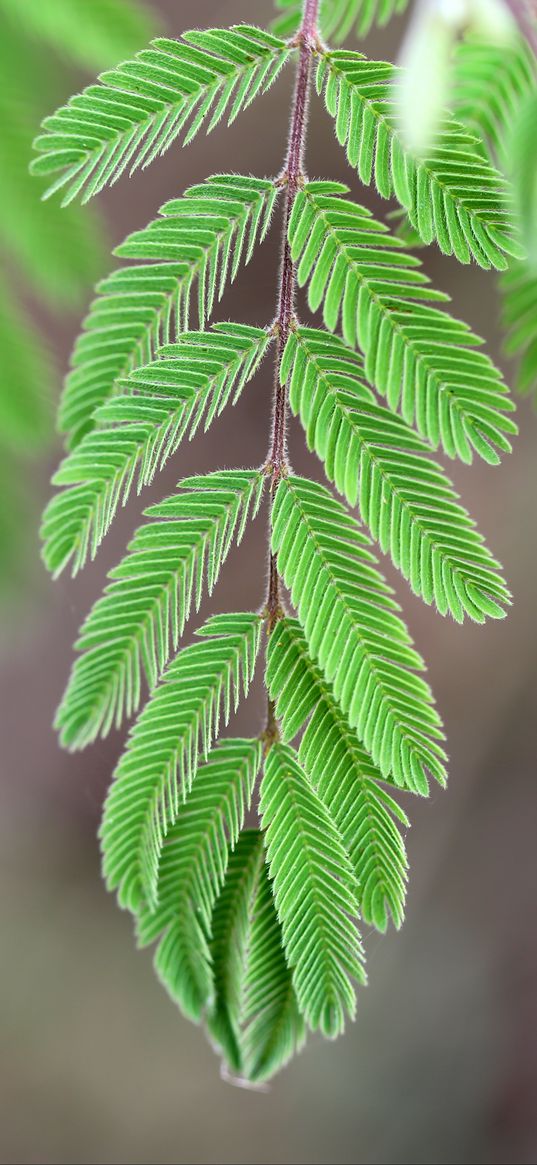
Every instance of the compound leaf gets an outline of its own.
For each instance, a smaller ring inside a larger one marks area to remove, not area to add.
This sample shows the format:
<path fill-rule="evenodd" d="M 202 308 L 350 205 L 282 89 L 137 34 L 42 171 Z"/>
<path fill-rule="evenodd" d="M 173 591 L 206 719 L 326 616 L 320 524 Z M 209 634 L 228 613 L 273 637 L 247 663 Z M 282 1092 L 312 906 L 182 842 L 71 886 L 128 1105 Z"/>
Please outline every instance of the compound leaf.
<path fill-rule="evenodd" d="M 153 910 L 158 906 L 158 878 L 160 857 L 165 836 L 178 818 L 181 806 L 192 787 L 201 756 L 206 758 L 213 741 L 218 738 L 220 721 L 227 724 L 240 699 L 241 688 L 246 695 L 251 683 L 259 648 L 261 619 L 253 614 L 214 615 L 197 633 L 202 640 L 181 650 L 166 672 L 137 720 L 116 770 L 106 803 L 101 833 L 104 872 L 109 890 L 117 890 L 120 904 L 136 913 L 144 902 Z"/>

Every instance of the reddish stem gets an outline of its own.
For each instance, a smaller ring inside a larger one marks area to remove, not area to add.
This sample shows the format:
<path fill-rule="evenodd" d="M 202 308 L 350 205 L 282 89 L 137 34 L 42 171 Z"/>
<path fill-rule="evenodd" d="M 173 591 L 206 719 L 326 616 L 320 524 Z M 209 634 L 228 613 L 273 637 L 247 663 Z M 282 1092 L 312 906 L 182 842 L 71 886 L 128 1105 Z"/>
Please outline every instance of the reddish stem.
<path fill-rule="evenodd" d="M 275 372 L 273 426 L 269 462 L 271 473 L 271 493 L 273 498 L 281 475 L 286 472 L 287 388 L 280 381 L 280 370 L 283 353 L 288 339 L 294 314 L 296 286 L 296 274 L 288 238 L 288 230 L 295 199 L 304 179 L 303 164 L 307 132 L 310 84 L 312 64 L 312 51 L 317 41 L 317 25 L 320 0 L 305 0 L 301 28 L 298 34 L 299 56 L 293 103 L 287 155 L 282 180 L 286 186 L 286 192 L 280 273 L 278 312 L 276 323 L 277 339 L 277 352 Z M 267 601 L 269 632 L 281 616 L 280 585 L 275 556 L 270 553 L 269 586 Z"/>

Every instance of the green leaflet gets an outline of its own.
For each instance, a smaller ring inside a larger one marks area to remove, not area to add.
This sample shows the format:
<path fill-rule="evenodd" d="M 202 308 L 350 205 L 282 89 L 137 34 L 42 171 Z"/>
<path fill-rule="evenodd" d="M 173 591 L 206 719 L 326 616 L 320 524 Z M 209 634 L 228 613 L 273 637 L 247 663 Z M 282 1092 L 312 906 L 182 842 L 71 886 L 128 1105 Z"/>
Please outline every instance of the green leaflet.
<path fill-rule="evenodd" d="M 244 830 L 229 858 L 224 887 L 212 913 L 210 946 L 215 992 L 207 1018 L 208 1034 L 222 1050 L 226 1071 L 236 1078 L 256 1083 L 267 1080 L 286 1064 L 293 1054 L 302 1047 L 305 1036 L 304 1022 L 299 1012 L 291 974 L 286 962 L 282 944 L 282 938 L 264 858 L 263 838 L 258 830 Z"/>
<path fill-rule="evenodd" d="M 264 859 L 262 842 L 258 831 L 248 830 L 243 833 L 234 852 L 230 857 L 228 870 L 223 890 L 216 904 L 211 921 L 210 953 L 212 964 L 215 989 L 207 1024 L 209 1034 L 223 1052 L 228 1069 L 238 1075 L 244 1071 L 240 1026 L 243 983 L 259 881 L 263 874 Z"/>
<path fill-rule="evenodd" d="M 427 683 L 417 674 L 425 665 L 412 646 L 407 630 L 397 613 L 398 609 L 371 553 L 369 541 L 346 511 L 325 488 L 303 478 L 284 477 L 278 486 L 273 511 L 272 550 L 277 553 L 278 569 L 290 591 L 312 655 L 331 684 L 337 701 L 383 775 L 393 777 L 397 785 L 425 794 L 428 788 L 427 772 L 443 784 L 445 780 L 443 732 Z"/>
<path fill-rule="evenodd" d="M 475 138 L 458 122 L 446 115 L 433 150 L 424 160 L 418 160 L 405 150 L 400 135 L 393 86 L 397 84 L 398 70 L 392 64 L 367 60 L 360 53 L 339 51 L 320 53 L 317 77 L 317 90 L 323 93 L 328 112 L 335 118 L 337 138 L 345 148 L 350 165 L 358 170 L 361 181 L 368 186 L 373 180 L 380 195 L 385 198 L 395 196 L 408 213 L 411 222 L 426 244 L 436 240 L 441 250 L 466 264 L 473 258 L 484 268 L 506 269 L 510 256 L 519 257 L 523 254 L 514 224 L 511 199 L 504 179 L 476 147 Z"/>
<path fill-rule="evenodd" d="M 282 943 L 282 933 L 276 912 L 272 889 L 264 861 L 261 866 L 249 940 L 247 965 L 243 983 L 241 1048 L 243 1071 L 248 1080 L 259 1083 L 267 1080 L 288 1063 L 292 1056 L 302 1049 L 306 1035 L 304 1021 L 300 1013 L 292 975 L 287 963 Z"/>
<path fill-rule="evenodd" d="M 351 979 L 365 982 L 362 947 L 354 920 L 358 911 L 355 895 L 356 886 L 350 863 L 333 820 L 300 767 L 293 748 L 278 743 L 269 750 L 261 787 L 260 808 L 270 875 L 284 943 L 299 1007 L 311 1029 L 321 1031 L 325 1036 L 334 1037 L 343 1030 L 346 1016 L 354 1018 L 355 998 Z"/>
<path fill-rule="evenodd" d="M 47 506 L 42 524 L 43 556 L 47 568 L 56 576 L 70 563 L 74 575 L 82 568 L 88 557 L 94 558 L 120 506 L 125 504 L 134 485 L 139 493 L 176 451 L 185 436 L 192 437 L 203 421 L 205 431 L 230 401 L 235 404 L 246 383 L 254 376 L 271 341 L 270 333 L 262 329 L 233 324 L 214 325 L 210 333 L 201 332 L 185 333 L 176 344 L 162 348 L 152 363 L 131 373 L 128 379 L 120 383 L 121 390 L 95 413 L 96 426 L 66 458 L 53 478 L 54 484 L 65 487 Z"/>
<path fill-rule="evenodd" d="M 310 183 L 296 198 L 289 229 L 293 257 L 298 263 L 298 282 L 308 286 L 308 303 L 313 311 L 322 305 L 325 325 L 333 332 L 340 321 L 344 337 L 350 345 L 358 344 L 364 353 L 366 377 L 386 398 L 390 409 L 399 409 L 408 424 L 414 424 L 435 449 L 440 443 L 448 455 L 470 462 L 474 451 L 493 465 L 499 461 L 500 453 L 511 449 L 508 437 L 518 430 L 508 413 L 515 409 L 501 375 L 487 356 L 475 350 L 482 342 L 467 326 L 434 306 L 447 297 L 431 288 L 417 258 L 408 253 L 400 239 L 390 235 L 384 225 L 376 221 L 368 210 L 341 197 L 348 189 L 338 183 Z"/>
<path fill-rule="evenodd" d="M 46 195 L 62 190 L 64 206 L 80 195 L 85 202 L 128 170 L 131 174 L 141 166 L 145 167 L 167 150 L 183 132 L 186 145 L 203 126 L 210 131 L 226 115 L 228 124 L 274 81 L 291 52 L 285 42 L 260 29 L 245 24 L 230 28 L 188 32 L 178 41 L 158 37 L 133 59 L 101 75 L 99 84 L 90 86 L 42 123 L 44 132 L 34 142 L 39 155 L 32 164 L 32 173 L 54 179 Z"/>
<path fill-rule="evenodd" d="M 167 837 L 161 853 L 158 877 L 158 908 L 154 912 L 144 907 L 137 922 L 139 940 L 142 946 L 160 939 L 155 958 L 156 969 L 173 998 L 187 1017 L 199 1022 L 206 1008 L 214 1002 L 213 972 L 209 941 L 213 908 L 224 884 L 231 848 L 236 847 L 244 822 L 245 812 L 250 806 L 254 786 L 261 763 L 261 745 L 257 740 L 223 739 L 212 749 L 206 762 L 198 768 L 192 789 Z"/>
<path fill-rule="evenodd" d="M 198 611 L 205 582 L 210 595 L 234 540 L 241 541 L 248 518 L 257 515 L 265 479 L 260 472 L 225 471 L 186 480 L 180 483 L 180 492 L 147 509 L 146 516 L 153 519 L 138 529 L 124 559 L 109 575 L 111 581 L 85 621 L 75 646 L 80 653 L 55 721 L 64 747 L 82 748 L 137 711 L 141 703 L 144 677 L 150 690 L 155 687 L 172 651 L 176 650 L 193 604 Z"/>
<path fill-rule="evenodd" d="M 220 722 L 227 726 L 232 711 L 238 704 L 241 688 L 246 695 L 252 679 L 259 647 L 261 619 L 253 614 L 213 616 L 197 633 L 202 639 L 183 649 L 168 667 L 159 686 L 155 689 L 133 728 L 125 751 L 118 764 L 106 803 L 101 833 L 104 872 L 109 890 L 117 890 L 120 904 L 135 913 L 145 901 L 153 910 L 158 904 L 158 876 L 160 855 L 165 836 L 178 817 L 181 805 L 191 788 L 198 768 L 200 752 L 205 758 L 213 741 L 218 738 Z"/>
<path fill-rule="evenodd" d="M 384 553 L 389 552 L 396 566 L 409 581 L 412 589 L 428 603 L 435 603 L 441 614 L 451 613 L 460 623 L 466 615 L 481 623 L 487 616 L 503 618 L 510 597 L 493 558 L 441 467 L 425 456 L 429 447 L 406 423 L 378 404 L 363 380 L 363 361 L 337 338 L 319 330 L 298 329 L 290 335 L 281 366 L 281 381 L 289 384 L 290 409 L 301 418 L 309 446 L 323 460 L 328 477 L 353 507 L 359 502 L 360 514 Z"/>
<path fill-rule="evenodd" d="M 394 15 L 403 13 L 408 5 L 408 0 L 322 0 L 320 17 L 322 34 L 325 39 L 332 39 L 336 43 L 342 43 L 352 31 L 359 37 L 366 36 L 374 22 L 383 28 Z M 299 26 L 302 9 L 301 0 L 276 0 L 276 8 L 283 13 L 273 21 L 273 30 L 277 35 L 290 36 L 296 32 Z"/>
<path fill-rule="evenodd" d="M 409 826 L 406 814 L 382 786 L 382 775 L 369 757 L 337 704 L 331 687 L 309 655 L 306 639 L 298 621 L 287 617 L 278 623 L 268 641 L 266 682 L 282 726 L 283 739 L 288 742 L 307 725 L 299 747 L 298 760 L 311 780 L 319 796 L 330 812 L 345 844 L 357 883 L 357 899 L 363 920 L 382 931 L 386 930 L 390 912 L 397 928 L 403 922 L 408 862 L 398 825 Z"/>
<path fill-rule="evenodd" d="M 266 237 L 278 191 L 273 181 L 224 174 L 214 176 L 186 190 L 182 198 L 168 201 L 148 227 L 130 235 L 115 253 L 124 259 L 135 260 L 137 265 L 120 267 L 99 284 L 82 332 L 76 343 L 59 410 L 59 425 L 72 447 L 94 425 L 94 411 L 112 395 L 116 386 L 134 369 L 155 359 L 160 347 L 180 339 L 180 333 L 189 330 L 192 302 L 196 300 L 199 329 L 203 330 L 229 280 L 233 283 L 241 263 L 249 263 L 256 245 Z"/>

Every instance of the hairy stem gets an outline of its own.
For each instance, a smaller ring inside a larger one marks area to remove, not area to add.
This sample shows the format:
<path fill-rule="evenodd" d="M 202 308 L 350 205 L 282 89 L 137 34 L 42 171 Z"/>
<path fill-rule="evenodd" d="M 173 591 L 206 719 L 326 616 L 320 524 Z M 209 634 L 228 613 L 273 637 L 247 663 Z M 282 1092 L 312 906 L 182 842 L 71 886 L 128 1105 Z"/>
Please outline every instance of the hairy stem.
<path fill-rule="evenodd" d="M 280 368 L 294 313 L 296 286 L 296 275 L 288 239 L 288 228 L 296 195 L 304 179 L 303 164 L 307 132 L 310 83 L 312 62 L 312 50 L 316 42 L 319 0 L 305 0 L 301 28 L 297 37 L 299 54 L 287 154 L 282 178 L 286 191 L 282 238 L 282 252 L 279 281 L 278 312 L 276 323 L 277 339 L 277 350 L 275 370 L 273 424 L 271 444 L 268 461 L 271 474 L 271 492 L 273 497 L 281 476 L 286 470 L 287 390 L 280 382 Z M 270 553 L 267 605 L 270 631 L 281 615 L 280 584 L 275 557 Z"/>

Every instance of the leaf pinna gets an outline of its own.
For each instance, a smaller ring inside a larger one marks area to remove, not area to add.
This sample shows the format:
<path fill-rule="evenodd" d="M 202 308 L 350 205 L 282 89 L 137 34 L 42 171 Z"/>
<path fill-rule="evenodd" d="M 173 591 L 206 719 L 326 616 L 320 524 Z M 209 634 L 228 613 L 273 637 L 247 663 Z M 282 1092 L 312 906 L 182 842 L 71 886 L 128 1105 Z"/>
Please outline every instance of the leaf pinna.
<path fill-rule="evenodd" d="M 265 1082 L 302 1049 L 308 1030 L 336 1037 L 356 1012 L 356 987 L 366 982 L 363 930 L 402 926 L 409 868 L 405 848 L 409 794 L 427 796 L 431 782 L 446 785 L 445 736 L 424 667 L 375 552 L 388 554 L 414 593 L 444 616 L 481 623 L 503 617 L 511 600 L 502 570 L 458 496 L 440 457 L 498 464 L 516 432 L 508 387 L 469 325 L 450 315 L 448 296 L 434 288 L 411 246 L 436 241 L 445 254 L 503 272 L 521 252 L 509 180 L 501 175 L 509 104 L 532 88 L 533 63 L 520 43 L 507 55 L 497 101 L 490 82 L 492 57 L 467 40 L 456 50 L 454 102 L 458 120 L 447 112 L 430 155 L 416 158 L 404 141 L 394 92 L 401 71 L 334 44 L 404 11 L 405 0 L 279 0 L 272 32 L 243 24 L 161 40 L 106 74 L 45 122 L 34 167 L 66 201 L 88 198 L 177 144 L 234 118 L 270 86 L 288 60 L 295 66 L 288 149 L 282 172 L 271 178 L 219 173 L 166 200 L 154 221 L 131 234 L 115 252 L 124 263 L 99 284 L 71 361 L 59 415 L 67 449 L 43 523 L 43 559 L 51 573 L 77 572 L 96 554 L 122 505 L 152 482 L 186 439 L 208 429 L 244 391 L 264 392 L 262 361 L 271 352 L 274 362 L 273 420 L 267 453 L 260 467 L 226 467 L 180 480 L 172 495 L 152 503 L 79 634 L 76 661 L 55 721 L 64 747 L 80 749 L 136 717 L 107 795 L 100 835 L 106 885 L 133 915 L 140 945 L 155 945 L 155 972 L 185 1017 L 203 1025 L 232 1079 Z M 186 623 L 216 587 L 222 568 L 264 501 L 269 511 L 268 586 L 257 610 L 212 614 L 185 644 Z M 400 202 L 394 232 L 340 182 L 308 179 L 304 158 L 315 78 L 348 159 L 364 185 Z M 214 321 L 219 303 L 268 232 L 277 201 L 281 202 L 281 264 L 275 317 L 252 324 Z M 521 355 L 524 387 L 535 382 L 534 274 L 517 262 L 504 276 L 511 349 Z M 299 418 L 308 444 L 335 490 L 292 471 L 287 451 L 288 414 Z M 267 712 L 245 738 L 231 724 L 240 701 L 249 694 L 261 654 Z M 488 78 L 471 119 L 475 76 Z M 299 287 L 315 320 L 299 318 Z"/>

